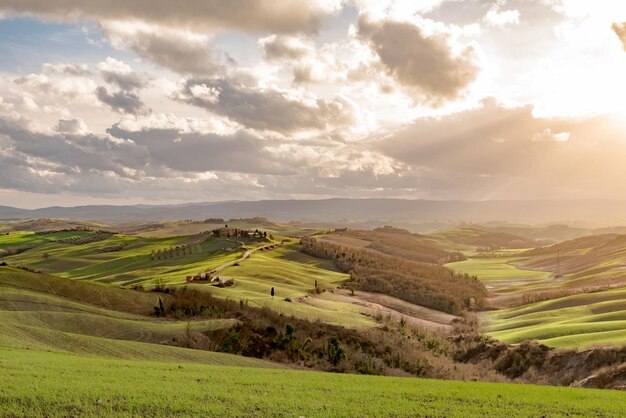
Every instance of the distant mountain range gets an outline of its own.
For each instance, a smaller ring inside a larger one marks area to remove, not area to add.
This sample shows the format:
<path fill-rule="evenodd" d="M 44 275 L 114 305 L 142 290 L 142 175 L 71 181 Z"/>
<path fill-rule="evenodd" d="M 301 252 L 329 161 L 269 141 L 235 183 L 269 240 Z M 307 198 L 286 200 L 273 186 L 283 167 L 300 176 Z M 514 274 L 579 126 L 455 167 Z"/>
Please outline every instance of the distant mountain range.
<path fill-rule="evenodd" d="M 66 218 L 76 220 L 87 220 L 111 223 L 160 221 L 186 219 L 201 220 L 207 218 L 238 218 L 265 217 L 274 221 L 343 222 L 388 221 L 394 224 L 412 224 L 440 222 L 505 222 L 538 224 L 543 223 L 582 223 L 600 226 L 607 225 L 626 224 L 626 200 L 572 200 L 568 201 L 546 200 L 518 201 L 450 201 L 383 199 L 325 199 L 321 200 L 283 200 L 237 201 L 172 205 L 147 205 L 125 206 L 95 205 L 71 207 L 49 207 L 31 210 L 0 206 L 0 219 Z"/>

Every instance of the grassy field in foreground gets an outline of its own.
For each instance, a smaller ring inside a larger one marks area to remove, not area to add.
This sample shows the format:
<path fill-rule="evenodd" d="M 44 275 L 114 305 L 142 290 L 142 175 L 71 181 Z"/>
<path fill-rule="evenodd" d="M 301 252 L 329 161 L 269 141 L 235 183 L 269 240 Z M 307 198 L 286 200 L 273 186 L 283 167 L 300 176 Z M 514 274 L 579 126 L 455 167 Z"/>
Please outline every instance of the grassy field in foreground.
<path fill-rule="evenodd" d="M 626 344 L 626 289 L 614 290 L 570 296 L 508 309 L 483 313 L 483 329 L 492 336 L 508 343 L 519 343 L 525 340 L 534 339 L 552 347 L 575 347 L 584 348 L 592 346 Z"/>
<path fill-rule="evenodd" d="M 622 392 L 509 384 L 496 384 L 334 374 L 291 370 L 245 368 L 179 363 L 113 360 L 33 351 L 0 349 L 0 415 L 7 416 L 243 416 L 419 416 L 440 417 L 497 416 L 533 417 L 544 416 L 617 417 L 626 415 L 626 394 Z"/>

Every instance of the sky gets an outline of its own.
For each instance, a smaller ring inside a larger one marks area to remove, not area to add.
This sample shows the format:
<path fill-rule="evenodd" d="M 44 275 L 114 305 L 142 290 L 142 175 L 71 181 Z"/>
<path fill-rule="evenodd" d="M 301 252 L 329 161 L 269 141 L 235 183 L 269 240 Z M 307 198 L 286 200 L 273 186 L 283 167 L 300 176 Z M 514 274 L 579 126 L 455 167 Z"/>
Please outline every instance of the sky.
<path fill-rule="evenodd" d="M 397 198 L 451 200 L 623 198 L 626 194 L 626 2 L 610 0 L 271 0 L 190 0 L 183 2 L 152 0 L 0 0 L 0 205 L 34 208 L 54 205 L 172 203 L 238 200 L 392 197 Z"/>

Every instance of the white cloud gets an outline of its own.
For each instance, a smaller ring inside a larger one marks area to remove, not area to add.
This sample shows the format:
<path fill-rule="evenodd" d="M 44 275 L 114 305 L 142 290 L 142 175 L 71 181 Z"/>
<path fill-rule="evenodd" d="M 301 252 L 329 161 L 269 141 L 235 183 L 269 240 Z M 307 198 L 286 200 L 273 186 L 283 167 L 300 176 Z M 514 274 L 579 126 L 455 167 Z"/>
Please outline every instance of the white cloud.
<path fill-rule="evenodd" d="M 563 132 L 553 133 L 550 128 L 547 128 L 542 131 L 534 134 L 531 139 L 532 142 L 567 142 L 570 138 L 570 132 Z"/>
<path fill-rule="evenodd" d="M 520 20 L 520 12 L 514 9 L 508 10 L 501 10 L 497 7 L 492 7 L 485 15 L 482 20 L 490 26 L 499 27 L 508 25 L 519 24 Z"/>

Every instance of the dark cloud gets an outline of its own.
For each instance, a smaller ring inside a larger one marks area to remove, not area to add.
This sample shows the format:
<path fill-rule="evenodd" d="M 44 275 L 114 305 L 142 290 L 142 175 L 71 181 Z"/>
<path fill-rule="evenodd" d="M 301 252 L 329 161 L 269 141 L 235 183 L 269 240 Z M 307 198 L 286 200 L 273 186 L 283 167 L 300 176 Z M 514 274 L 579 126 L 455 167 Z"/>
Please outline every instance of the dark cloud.
<path fill-rule="evenodd" d="M 354 110 L 351 104 L 344 99 L 336 98 L 329 100 L 318 99 L 313 103 L 308 103 L 290 98 L 281 92 L 273 89 L 260 89 L 237 84 L 228 79 L 187 79 L 182 86 L 178 98 L 184 102 L 206 109 L 214 113 L 225 116 L 249 128 L 261 130 L 275 131 L 285 134 L 312 129 L 319 130 L 350 124 L 354 119 Z"/>
<path fill-rule="evenodd" d="M 436 35 L 426 36 L 419 27 L 408 23 L 389 21 L 372 22 L 361 16 L 359 23 L 359 36 L 369 42 L 371 48 L 378 55 L 385 70 L 401 84 L 410 88 L 414 88 L 431 100 L 437 101 L 456 98 L 477 76 L 478 70 L 473 59 L 473 50 L 467 46 L 459 55 L 453 54 L 446 36 L 440 34 Z"/>
<path fill-rule="evenodd" d="M 120 91 L 111 93 L 104 87 L 101 86 L 96 89 L 96 96 L 100 101 L 110 107 L 113 111 L 125 114 L 138 115 L 148 114 L 150 111 L 136 94 L 128 91 Z"/>
<path fill-rule="evenodd" d="M 55 128 L 56 132 L 68 134 L 81 134 L 86 133 L 87 128 L 84 122 L 80 119 L 73 118 L 75 119 L 63 119 L 59 120 Z"/>
<path fill-rule="evenodd" d="M 107 1 L 95 0 L 59 0 L 51 1 L 29 0 L 5 0 L 0 3 L 0 10 L 9 13 L 32 14 L 58 20 L 75 20 L 82 17 L 104 20 L 140 20 L 163 25 L 187 27 L 202 31 L 209 31 L 217 29 L 239 29 L 251 31 L 284 33 L 288 32 L 313 31 L 319 28 L 322 18 L 329 12 L 323 10 L 314 3 L 306 0 L 288 0 L 278 2 L 274 0 L 189 0 L 181 2 L 162 0 L 111 0 Z"/>
<path fill-rule="evenodd" d="M 189 133 L 182 133 L 173 129 L 149 129 L 136 132 L 124 130 L 117 124 L 107 131 L 116 138 L 129 139 L 139 146 L 145 148 L 152 162 L 180 172 L 194 172 L 199 173 L 211 171 L 219 171 L 264 174 L 288 174 L 293 173 L 293 169 L 287 164 L 278 160 L 269 152 L 265 148 L 267 142 L 243 131 L 228 135 Z"/>

